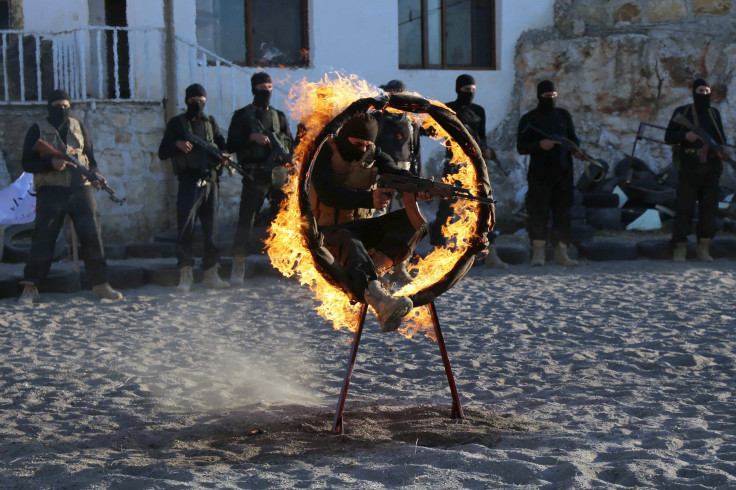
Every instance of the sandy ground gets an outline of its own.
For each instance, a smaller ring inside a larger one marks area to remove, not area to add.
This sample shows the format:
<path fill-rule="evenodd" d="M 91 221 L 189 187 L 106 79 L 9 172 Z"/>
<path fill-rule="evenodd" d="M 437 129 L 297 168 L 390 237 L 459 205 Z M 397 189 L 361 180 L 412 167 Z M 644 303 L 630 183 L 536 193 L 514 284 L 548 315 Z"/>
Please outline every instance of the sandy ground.
<path fill-rule="evenodd" d="M 351 333 L 335 331 L 314 313 L 310 292 L 291 280 L 257 276 L 243 289 L 214 292 L 196 288 L 184 297 L 158 285 L 129 290 L 122 302 L 96 301 L 88 290 L 76 295 L 46 294 L 35 307 L 20 307 L 11 299 L 0 300 L 0 488 L 167 488 L 376 487 L 559 488 L 736 488 L 736 307 L 736 260 L 720 259 L 711 264 L 648 261 L 585 263 L 580 268 L 513 266 L 510 273 L 475 267 L 463 281 L 436 302 L 466 416 L 460 421 L 448 418 L 451 400 L 437 345 L 428 338 L 381 334 L 374 318 L 368 319 L 345 411 L 346 434 L 338 437 L 329 431 L 350 347 Z"/>

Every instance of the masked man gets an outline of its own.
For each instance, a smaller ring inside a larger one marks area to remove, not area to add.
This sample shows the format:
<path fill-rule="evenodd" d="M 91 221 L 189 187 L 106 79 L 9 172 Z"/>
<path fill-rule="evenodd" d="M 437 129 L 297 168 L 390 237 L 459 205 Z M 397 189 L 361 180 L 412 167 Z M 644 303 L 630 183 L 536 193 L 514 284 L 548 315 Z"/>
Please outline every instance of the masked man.
<path fill-rule="evenodd" d="M 578 263 L 568 257 L 567 248 L 572 239 L 570 217 L 573 200 L 573 168 L 571 152 L 557 141 L 544 137 L 539 131 L 549 135 L 558 135 L 567 138 L 578 146 L 579 141 L 576 135 L 571 115 L 566 110 L 556 107 L 557 94 L 553 82 L 546 80 L 539 83 L 537 89 L 538 104 L 536 108 L 523 115 L 519 123 L 517 135 L 517 150 L 519 154 L 531 156 L 527 178 L 528 182 L 527 205 L 529 235 L 533 245 L 531 265 L 536 266 L 544 265 L 547 234 L 547 227 L 550 210 L 552 215 L 551 239 L 555 246 L 554 253 L 554 262 L 564 266 L 574 266 Z"/>
<path fill-rule="evenodd" d="M 344 268 L 349 276 L 349 288 L 355 297 L 366 301 L 376 311 L 383 333 L 396 330 L 413 305 L 408 297 L 394 297 L 384 289 L 378 279 L 377 270 L 388 269 L 402 262 L 412 251 L 408 245 L 416 232 L 404 209 L 398 210 L 372 219 L 374 209 L 383 209 L 390 201 L 393 190 L 376 188 L 376 176 L 384 173 L 412 176 L 411 172 L 398 168 L 390 157 L 374 144 L 378 131 L 378 125 L 373 115 L 363 114 L 346 121 L 335 138 L 330 135 L 317 156 L 312 173 L 310 203 L 320 231 L 324 237 L 324 245 Z"/>
<path fill-rule="evenodd" d="M 33 149 L 40 138 L 61 152 L 75 156 L 81 164 L 93 171 L 97 172 L 97 163 L 94 156 L 92 142 L 86 127 L 78 120 L 69 116 L 70 96 L 62 90 L 53 90 L 48 100 L 48 117 L 32 125 L 26 134 L 22 158 L 22 167 L 26 172 L 33 173 L 34 188 L 36 192 L 36 217 L 28 263 L 24 269 L 23 290 L 18 303 L 29 305 L 38 297 L 38 286 L 48 275 L 52 263 L 54 246 L 65 217 L 69 214 L 81 245 L 81 256 L 84 260 L 86 271 L 90 278 L 93 293 L 96 297 L 117 300 L 122 299 L 122 294 L 112 289 L 107 281 L 107 269 L 100 232 L 96 202 L 91 184 L 74 168 L 74 164 L 62 159 L 42 155 Z"/>
<path fill-rule="evenodd" d="M 473 137 L 481 149 L 483 157 L 486 161 L 495 157 L 495 152 L 486 143 L 486 117 L 484 108 L 472 102 L 477 88 L 473 76 L 464 74 L 457 77 L 455 90 L 457 95 L 456 100 L 445 104 L 455 112 L 458 118 Z M 435 245 L 444 245 L 445 241 L 441 231 L 442 226 L 446 224 L 452 213 L 451 205 L 453 201 L 449 200 L 442 200 L 439 204 L 435 222 L 431 230 L 431 242 Z M 495 235 L 490 234 L 488 238 L 490 243 L 485 261 L 485 266 L 501 269 L 508 269 L 508 265 L 499 258 L 494 243 Z M 456 171 L 449 162 L 451 155 L 448 151 L 443 170 L 443 177 Z"/>
<path fill-rule="evenodd" d="M 229 287 L 229 283 L 221 279 L 218 272 L 220 253 L 216 245 L 217 223 L 217 212 L 219 204 L 219 174 L 221 170 L 205 150 L 192 144 L 187 136 L 193 134 L 219 150 L 225 150 L 225 141 L 214 118 L 203 113 L 207 98 L 206 90 L 199 84 L 193 84 L 186 88 L 185 95 L 187 110 L 169 121 L 159 148 L 159 158 L 163 160 L 171 157 L 175 174 L 178 179 L 177 206 L 177 226 L 179 235 L 177 240 L 176 249 L 178 264 L 180 268 L 180 282 L 177 288 L 177 292 L 189 292 L 193 282 L 193 267 L 194 263 L 193 246 L 196 219 L 199 217 L 204 237 L 204 251 L 201 267 L 205 270 L 203 286 L 207 288 L 220 289 Z"/>
<path fill-rule="evenodd" d="M 711 89 L 704 79 L 696 79 L 693 85 L 693 103 L 676 108 L 666 130 L 665 137 L 666 143 L 676 145 L 676 156 L 679 160 L 678 181 L 675 208 L 675 217 L 672 238 L 674 246 L 673 261 L 678 262 L 686 261 L 687 245 L 687 236 L 690 231 L 696 200 L 699 204 L 699 217 L 696 232 L 697 239 L 696 252 L 697 259 L 708 262 L 714 261 L 709 252 L 709 244 L 716 231 L 716 220 L 718 205 L 718 184 L 723 168 L 721 155 L 704 143 L 697 134 L 673 120 L 680 115 L 698 127 L 705 131 L 719 144 L 726 144 L 720 112 L 710 105 Z"/>
<path fill-rule="evenodd" d="M 261 208 L 264 198 L 269 197 L 271 219 L 274 218 L 284 197 L 281 187 L 286 183 L 286 173 L 285 162 L 276 158 L 275 145 L 279 145 L 288 154 L 292 149 L 292 138 L 287 119 L 283 112 L 277 110 L 269 105 L 273 87 L 271 76 L 264 72 L 258 72 L 251 77 L 253 103 L 241 108 L 233 114 L 228 132 L 227 149 L 237 154 L 238 162 L 248 174 L 243 179 L 238 221 L 234 237 L 233 252 L 233 268 L 230 281 L 234 285 L 242 285 L 247 268 L 247 250 L 253 231 L 255 219 Z"/>

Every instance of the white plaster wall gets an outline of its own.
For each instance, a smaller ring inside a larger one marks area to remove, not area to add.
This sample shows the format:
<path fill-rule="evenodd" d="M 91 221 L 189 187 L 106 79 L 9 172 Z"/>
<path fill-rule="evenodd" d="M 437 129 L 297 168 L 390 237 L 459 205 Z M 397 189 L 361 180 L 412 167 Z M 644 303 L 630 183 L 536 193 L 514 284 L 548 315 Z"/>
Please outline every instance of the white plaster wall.
<path fill-rule="evenodd" d="M 89 24 L 88 7 L 88 0 L 65 0 L 61 1 L 49 0 L 23 0 L 24 30 L 34 32 L 56 31 L 84 27 Z"/>

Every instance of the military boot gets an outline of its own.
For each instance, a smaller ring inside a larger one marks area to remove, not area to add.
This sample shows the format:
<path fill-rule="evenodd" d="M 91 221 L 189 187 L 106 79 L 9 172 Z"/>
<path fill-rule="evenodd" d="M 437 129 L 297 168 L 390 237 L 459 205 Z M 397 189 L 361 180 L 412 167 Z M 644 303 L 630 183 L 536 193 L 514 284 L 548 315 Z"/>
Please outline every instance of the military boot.
<path fill-rule="evenodd" d="M 106 283 L 99 284 L 92 287 L 92 292 L 95 297 L 103 299 L 118 300 L 122 299 L 123 295 L 119 292 L 113 289 L 108 282 L 104 282 Z"/>
<path fill-rule="evenodd" d="M 394 297 L 384 289 L 379 281 L 375 280 L 370 282 L 364 294 L 366 302 L 375 310 L 381 327 L 381 332 L 390 332 L 396 330 L 400 326 L 402 318 L 411 311 L 413 305 L 411 299 L 407 297 Z"/>
<path fill-rule="evenodd" d="M 572 259 L 568 256 L 567 249 L 567 245 L 561 242 L 555 247 L 554 254 L 554 263 L 564 266 L 578 266 L 578 261 Z"/>
<path fill-rule="evenodd" d="M 697 240 L 696 251 L 696 258 L 701 261 L 706 262 L 713 262 L 714 258 L 710 255 L 709 250 L 711 239 L 709 238 L 700 238 Z"/>
<path fill-rule="evenodd" d="M 390 276 L 390 279 L 395 282 L 402 286 L 410 283 L 413 281 L 413 277 L 409 273 L 406 266 L 406 261 L 404 261 L 394 267 Z"/>
<path fill-rule="evenodd" d="M 245 275 L 248 268 L 247 259 L 245 256 L 239 256 L 237 255 L 233 257 L 233 265 L 229 283 L 233 286 L 244 286 L 244 281 Z"/>
<path fill-rule="evenodd" d="M 189 292 L 193 283 L 193 271 L 191 266 L 183 266 L 180 271 L 180 280 L 179 284 L 176 289 L 177 292 L 184 293 Z"/>
<path fill-rule="evenodd" d="M 677 243 L 674 245 L 673 258 L 673 262 L 685 262 L 687 254 L 687 243 Z"/>
<path fill-rule="evenodd" d="M 509 270 L 509 265 L 502 261 L 498 255 L 495 244 L 491 244 L 488 249 L 488 252 L 485 258 L 485 268 L 493 268 L 505 270 Z"/>
<path fill-rule="evenodd" d="M 230 283 L 226 281 L 222 280 L 219 274 L 219 264 L 215 264 L 204 272 L 204 279 L 202 284 L 204 288 L 215 289 L 225 289 L 230 287 Z"/>
<path fill-rule="evenodd" d="M 21 285 L 23 286 L 23 290 L 21 295 L 18 300 L 18 304 L 23 305 L 32 305 L 34 301 L 39 299 L 39 293 L 37 288 L 33 282 L 27 281 L 21 281 Z"/>
<path fill-rule="evenodd" d="M 546 254 L 546 241 L 542 240 L 533 240 L 532 243 L 533 248 L 532 249 L 531 266 L 542 266 L 545 264 Z"/>

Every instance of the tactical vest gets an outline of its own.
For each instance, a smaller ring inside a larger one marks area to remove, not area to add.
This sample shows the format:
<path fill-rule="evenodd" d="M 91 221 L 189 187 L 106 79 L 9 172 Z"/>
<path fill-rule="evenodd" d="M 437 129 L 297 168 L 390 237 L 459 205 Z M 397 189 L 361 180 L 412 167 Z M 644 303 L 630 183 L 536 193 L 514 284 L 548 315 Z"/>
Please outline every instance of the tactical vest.
<path fill-rule="evenodd" d="M 201 158 L 208 158 L 207 156 L 200 154 L 204 151 L 195 146 L 189 153 L 177 153 L 172 158 L 174 174 L 179 175 L 182 171 L 189 170 L 200 170 Z M 209 143 L 215 145 L 214 140 L 213 127 L 209 116 L 204 116 L 205 128 L 205 134 L 196 134 L 196 136 L 203 138 Z M 193 128 L 185 113 L 177 116 L 185 129 L 189 134 L 193 133 Z"/>
<path fill-rule="evenodd" d="M 673 154 L 673 163 L 678 173 L 684 159 L 689 157 L 692 162 L 700 152 L 700 148 L 686 148 L 679 144 Z M 700 127 L 700 121 L 696 110 L 694 104 L 689 104 L 683 112 L 683 117 L 690 120 L 694 125 Z M 713 107 L 708 107 L 708 114 L 718 136 L 722 143 L 726 141 L 717 123 Z M 708 151 L 707 158 L 709 161 L 717 156 L 714 150 L 711 147 Z"/>
<path fill-rule="evenodd" d="M 255 105 L 249 104 L 243 110 L 243 115 L 251 131 L 256 133 L 263 134 L 269 130 L 273 131 L 278 137 L 281 131 L 278 113 L 274 108 L 270 107 L 266 110 L 262 121 L 257 118 Z M 268 159 L 271 152 L 271 147 L 250 142 L 240 153 L 239 151 L 237 155 L 239 163 L 246 165 L 250 163 L 261 163 Z"/>
<path fill-rule="evenodd" d="M 326 141 L 332 150 L 331 164 L 336 184 L 340 185 L 352 190 L 373 191 L 376 187 L 376 178 L 378 170 L 374 165 L 373 159 L 368 162 L 355 161 L 347 162 L 341 156 L 334 141 L 334 136 L 328 136 Z M 313 184 L 310 184 L 310 191 L 309 196 L 311 209 L 317 222 L 318 227 L 337 225 L 372 217 L 374 210 L 365 208 L 351 209 L 339 209 L 328 206 L 320 201 Z"/>
<path fill-rule="evenodd" d="M 40 130 L 40 139 L 48 143 L 56 149 L 64 153 L 75 156 L 85 167 L 89 168 L 89 161 L 87 157 L 83 152 L 85 142 L 80 123 L 77 119 L 69 117 L 67 123 L 68 127 L 66 144 L 65 144 L 56 128 L 45 119 L 36 123 Z M 34 189 L 44 186 L 58 186 L 69 187 L 72 182 L 72 173 L 73 169 L 70 166 L 61 171 L 52 170 L 47 172 L 34 173 L 33 177 Z M 91 184 L 85 180 L 84 185 Z"/>

